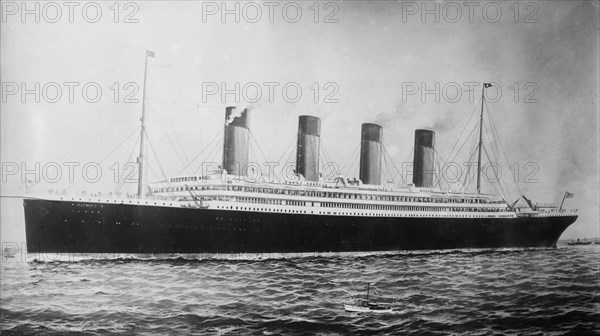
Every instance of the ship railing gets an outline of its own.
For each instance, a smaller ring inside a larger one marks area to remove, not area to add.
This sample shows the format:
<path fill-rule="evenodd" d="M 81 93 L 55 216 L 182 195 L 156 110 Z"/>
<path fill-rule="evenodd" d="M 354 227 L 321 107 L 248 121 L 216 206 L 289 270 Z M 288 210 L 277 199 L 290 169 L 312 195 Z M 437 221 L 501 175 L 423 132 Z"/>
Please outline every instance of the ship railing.
<path fill-rule="evenodd" d="M 543 209 L 539 209 L 537 210 L 541 213 L 577 213 L 578 211 L 578 209 L 568 209 L 550 208 L 545 208 Z"/>
<path fill-rule="evenodd" d="M 73 195 L 73 197 L 87 198 L 94 199 L 112 199 L 110 200 L 118 199 L 140 199 L 137 194 L 133 194 L 117 192 L 101 193 L 103 192 L 90 193 L 85 191 L 81 191 L 83 192 Z M 171 201 L 175 200 L 175 197 L 160 195 L 147 195 L 143 198 L 146 200 L 152 200 Z M 48 193 L 49 195 L 58 196 L 70 196 L 65 191 L 61 192 L 58 190 L 50 189 Z"/>
<path fill-rule="evenodd" d="M 577 214 L 578 210 L 579 209 L 560 209 L 554 208 L 556 209 L 538 209 L 534 211 L 532 210 L 526 211 L 528 210 L 522 211 L 524 210 L 517 211 L 517 215 L 520 216 L 526 217 L 539 216 L 545 216 L 552 215 L 556 216 L 561 215 L 573 215 Z"/>

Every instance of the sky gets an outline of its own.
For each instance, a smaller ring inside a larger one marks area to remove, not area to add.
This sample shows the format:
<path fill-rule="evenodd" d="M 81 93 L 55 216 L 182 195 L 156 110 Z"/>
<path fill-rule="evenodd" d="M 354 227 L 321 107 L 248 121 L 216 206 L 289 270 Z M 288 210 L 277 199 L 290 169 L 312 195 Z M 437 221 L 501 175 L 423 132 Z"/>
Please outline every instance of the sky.
<path fill-rule="evenodd" d="M 563 234 L 564 239 L 599 236 L 599 4 L 591 1 L 470 2 L 389 1 L 295 2 L 197 2 L 187 1 L 75 2 L 72 8 L 61 3 L 29 2 L 24 9 L 20 2 L 2 1 L 0 44 L 2 90 L 0 140 L 2 171 L 0 229 L 1 241 L 25 242 L 22 195 L 47 193 L 50 189 L 70 192 L 113 192 L 122 176 L 131 173 L 126 163 L 135 161 L 147 49 L 155 53 L 148 60 L 146 87 L 146 115 L 149 138 L 150 181 L 163 177 L 153 151 L 167 177 L 196 170 L 203 161 L 219 161 L 225 106 L 250 107 L 253 154 L 256 160 L 286 161 L 292 154 L 299 115 L 315 115 L 322 119 L 321 141 L 329 159 L 341 167 L 349 161 L 348 176 L 358 176 L 355 160 L 362 122 L 377 122 L 384 127 L 384 147 L 397 168 L 412 160 L 414 129 L 425 128 L 436 130 L 436 150 L 440 158 L 448 158 L 454 146 L 460 147 L 461 131 L 469 132 L 475 124 L 466 122 L 478 106 L 482 81 L 495 84 L 488 91 L 486 113 L 491 114 L 507 158 L 506 176 L 517 181 L 519 192 L 538 203 L 559 203 L 567 190 L 576 196 L 565 201 L 566 208 L 579 208 L 580 219 Z M 98 161 L 101 175 L 96 179 L 93 168 L 84 178 L 83 169 Z M 121 191 L 135 193 L 136 183 L 125 183 Z M 484 184 L 483 191 L 493 191 L 492 186 Z"/>

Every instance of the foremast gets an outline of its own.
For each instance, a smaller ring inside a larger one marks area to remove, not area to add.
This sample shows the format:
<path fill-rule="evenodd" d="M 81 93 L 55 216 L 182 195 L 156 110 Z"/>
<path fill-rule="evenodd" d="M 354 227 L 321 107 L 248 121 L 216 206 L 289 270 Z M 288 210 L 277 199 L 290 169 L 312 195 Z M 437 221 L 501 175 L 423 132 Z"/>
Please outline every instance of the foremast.
<path fill-rule="evenodd" d="M 140 150 L 138 158 L 138 169 L 139 173 L 138 178 L 138 198 L 143 199 L 144 197 L 144 162 L 145 140 L 145 103 L 146 81 L 147 77 L 148 57 L 154 57 L 154 52 L 152 51 L 146 50 L 145 59 L 144 75 L 143 86 L 142 109 L 141 123 L 140 140 Z"/>
<path fill-rule="evenodd" d="M 480 121 L 479 124 L 479 140 L 478 151 L 477 174 L 477 194 L 480 194 L 481 186 L 481 161 L 483 141 L 482 137 L 483 131 L 483 114 L 485 102 L 485 89 L 493 85 L 490 83 L 483 83 L 481 99 Z"/>

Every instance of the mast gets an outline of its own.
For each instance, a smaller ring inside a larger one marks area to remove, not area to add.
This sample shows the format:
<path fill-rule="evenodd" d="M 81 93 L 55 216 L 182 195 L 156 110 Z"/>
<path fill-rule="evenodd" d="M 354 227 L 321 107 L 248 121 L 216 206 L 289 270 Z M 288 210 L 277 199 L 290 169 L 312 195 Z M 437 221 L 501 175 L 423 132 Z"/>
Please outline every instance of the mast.
<path fill-rule="evenodd" d="M 479 135 L 478 155 L 477 172 L 477 193 L 479 194 L 480 193 L 481 185 L 481 166 L 482 142 L 482 138 L 483 118 L 483 114 L 485 98 L 484 91 L 485 93 L 485 88 L 486 88 L 492 85 L 488 83 L 483 83 L 482 93 L 481 98 L 481 110 L 480 114 Z"/>
<path fill-rule="evenodd" d="M 565 193 L 563 196 L 560 207 L 559 208 L 559 212 L 563 211 L 562 210 L 562 208 L 564 204 L 565 199 L 566 199 L 569 194 L 568 190 L 567 192 L 566 190 Z"/>
<path fill-rule="evenodd" d="M 140 152 L 138 158 L 138 169 L 139 173 L 138 178 L 138 198 L 143 199 L 144 197 L 144 159 L 145 137 L 145 101 L 146 83 L 147 73 L 148 57 L 154 57 L 154 52 L 146 50 L 145 58 L 144 77 L 143 86 L 142 109 L 141 125 L 140 140 Z"/>

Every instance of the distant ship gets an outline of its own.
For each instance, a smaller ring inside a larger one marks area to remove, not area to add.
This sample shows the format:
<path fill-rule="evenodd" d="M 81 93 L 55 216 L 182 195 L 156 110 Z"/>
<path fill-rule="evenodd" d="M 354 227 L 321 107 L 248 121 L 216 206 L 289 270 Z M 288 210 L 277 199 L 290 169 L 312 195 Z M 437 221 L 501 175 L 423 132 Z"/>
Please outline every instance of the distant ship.
<path fill-rule="evenodd" d="M 227 107 L 225 113 L 224 140 L 221 168 L 209 174 L 176 176 L 146 186 L 144 182 L 145 96 L 142 105 L 138 192 L 136 197 L 80 196 L 54 195 L 24 198 L 24 205 L 27 245 L 28 252 L 83 253 L 201 254 L 353 252 L 487 248 L 518 248 L 555 247 L 560 235 L 578 218 L 577 211 L 555 206 L 537 206 L 524 197 L 529 207 L 515 207 L 516 203 L 499 196 L 480 192 L 483 112 L 484 96 L 482 92 L 477 173 L 477 190 L 473 192 L 443 190 L 435 188 L 432 173 L 434 162 L 435 134 L 433 130 L 420 129 L 415 131 L 413 181 L 404 188 L 382 186 L 383 126 L 371 123 L 362 124 L 360 151 L 359 178 L 337 176 L 331 181 L 325 181 L 319 170 L 321 120 L 314 116 L 299 116 L 294 179 L 270 182 L 248 178 L 250 110 Z M 562 199 L 573 197 L 569 192 Z"/>
<path fill-rule="evenodd" d="M 399 313 L 401 311 L 395 311 L 391 304 L 387 303 L 378 302 L 374 302 L 370 301 L 370 283 L 367 283 L 366 299 L 357 299 L 352 303 L 348 303 L 344 304 L 344 309 L 349 312 L 368 313 L 390 313 L 395 312 Z"/>
<path fill-rule="evenodd" d="M 592 243 L 592 241 L 581 241 L 578 239 L 575 241 L 567 242 L 567 244 L 572 246 L 583 245 L 591 245 Z M 596 243 L 598 243 L 597 241 Z"/>

